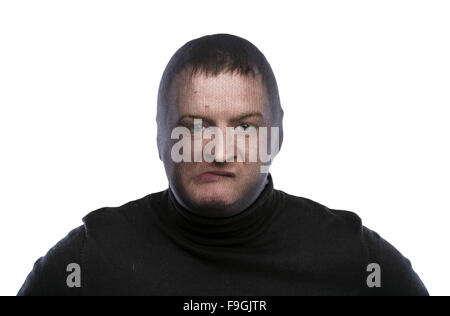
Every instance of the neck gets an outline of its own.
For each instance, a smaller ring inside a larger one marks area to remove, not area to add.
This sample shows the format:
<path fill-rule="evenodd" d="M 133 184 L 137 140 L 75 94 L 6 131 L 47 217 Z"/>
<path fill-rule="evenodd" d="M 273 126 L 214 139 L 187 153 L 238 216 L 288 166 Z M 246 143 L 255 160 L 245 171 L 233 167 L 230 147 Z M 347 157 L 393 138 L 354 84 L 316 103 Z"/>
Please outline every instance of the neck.
<path fill-rule="evenodd" d="M 273 183 L 270 174 L 267 179 L 267 183 L 255 201 L 248 207 L 239 213 L 232 216 L 217 218 L 205 217 L 194 213 L 188 210 L 178 203 L 171 189 L 165 191 L 161 205 L 167 205 L 167 208 L 161 208 L 160 216 L 162 220 L 168 227 L 172 234 L 178 235 L 180 241 L 188 239 L 192 242 L 205 245 L 226 245 L 247 243 L 263 231 L 282 207 L 279 192 L 273 189 Z"/>
<path fill-rule="evenodd" d="M 194 205 L 187 199 L 183 199 L 170 187 L 171 192 L 175 199 L 178 204 L 188 211 L 199 216 L 207 218 L 213 218 L 217 219 L 221 218 L 225 218 L 237 215 L 243 212 L 253 204 L 260 196 L 269 183 L 269 175 L 266 175 L 262 182 L 260 182 L 256 188 L 230 205 L 225 206 L 221 205 L 212 205 L 202 206 Z"/>

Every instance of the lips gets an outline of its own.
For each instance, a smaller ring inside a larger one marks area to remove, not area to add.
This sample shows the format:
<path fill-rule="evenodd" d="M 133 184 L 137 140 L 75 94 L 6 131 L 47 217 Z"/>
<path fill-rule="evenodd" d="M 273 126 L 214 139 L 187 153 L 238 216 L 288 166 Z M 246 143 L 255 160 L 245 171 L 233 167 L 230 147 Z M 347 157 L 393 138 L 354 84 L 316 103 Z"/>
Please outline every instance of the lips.
<path fill-rule="evenodd" d="M 203 182 L 206 181 L 216 181 L 221 179 L 230 178 L 234 178 L 235 176 L 235 174 L 231 172 L 221 171 L 210 171 L 203 173 L 197 177 L 198 180 Z"/>

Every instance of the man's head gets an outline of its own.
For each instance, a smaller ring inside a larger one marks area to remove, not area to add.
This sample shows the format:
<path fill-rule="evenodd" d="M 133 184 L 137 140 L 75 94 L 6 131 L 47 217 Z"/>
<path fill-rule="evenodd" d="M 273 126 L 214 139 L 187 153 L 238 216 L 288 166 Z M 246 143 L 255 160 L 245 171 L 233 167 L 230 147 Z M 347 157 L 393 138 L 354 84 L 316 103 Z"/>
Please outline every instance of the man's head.
<path fill-rule="evenodd" d="M 170 186 L 179 203 L 188 209 L 203 216 L 214 217 L 230 216 L 243 210 L 255 201 L 267 182 L 267 173 L 261 171 L 264 163 L 259 154 L 256 160 L 249 159 L 252 152 L 260 153 L 261 146 L 270 154 L 271 136 L 271 127 L 278 127 L 279 134 L 276 140 L 280 148 L 283 139 L 282 126 L 283 112 L 281 108 L 276 80 L 269 64 L 262 53 L 251 43 L 239 37 L 225 34 L 217 34 L 203 37 L 189 42 L 179 49 L 171 59 L 163 75 L 159 89 L 157 121 L 158 127 L 158 147 L 160 158 L 164 163 Z M 188 151 L 189 161 L 174 161 L 173 148 L 178 139 L 172 139 L 174 129 L 182 127 L 192 133 L 188 143 L 193 146 L 185 147 L 180 151 Z M 264 137 L 265 142 L 261 143 L 262 137 L 259 127 L 268 127 L 268 137 Z M 236 134 L 230 138 L 226 137 L 229 128 L 233 128 Z M 255 142 L 250 141 L 250 131 L 255 131 Z M 212 130 L 216 132 L 215 136 L 205 137 L 207 132 Z M 199 152 L 194 149 L 196 145 L 200 145 L 200 161 Z M 244 142 L 235 141 L 242 135 Z M 210 159 L 202 159 L 208 153 Z"/>

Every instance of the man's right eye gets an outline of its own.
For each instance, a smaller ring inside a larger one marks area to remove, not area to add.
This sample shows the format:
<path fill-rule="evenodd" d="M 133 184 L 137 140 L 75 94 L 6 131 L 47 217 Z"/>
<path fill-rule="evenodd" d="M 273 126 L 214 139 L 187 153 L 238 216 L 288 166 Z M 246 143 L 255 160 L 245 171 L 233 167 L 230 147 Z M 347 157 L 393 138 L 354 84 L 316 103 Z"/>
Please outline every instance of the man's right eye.
<path fill-rule="evenodd" d="M 194 132 L 201 132 L 203 129 L 204 128 L 202 124 L 193 124 L 193 128 L 192 126 Z"/>

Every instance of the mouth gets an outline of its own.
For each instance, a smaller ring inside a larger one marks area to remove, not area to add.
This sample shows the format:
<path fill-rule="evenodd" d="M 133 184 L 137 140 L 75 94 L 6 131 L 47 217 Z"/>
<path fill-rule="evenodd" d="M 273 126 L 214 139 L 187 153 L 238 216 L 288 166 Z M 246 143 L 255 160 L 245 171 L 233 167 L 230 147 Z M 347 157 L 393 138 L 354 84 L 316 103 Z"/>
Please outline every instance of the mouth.
<path fill-rule="evenodd" d="M 209 171 L 204 173 L 203 173 L 197 177 L 197 181 L 198 180 L 201 182 L 210 182 L 219 180 L 224 179 L 230 178 L 230 179 L 235 177 L 235 174 L 231 172 L 221 171 Z"/>

